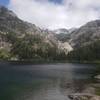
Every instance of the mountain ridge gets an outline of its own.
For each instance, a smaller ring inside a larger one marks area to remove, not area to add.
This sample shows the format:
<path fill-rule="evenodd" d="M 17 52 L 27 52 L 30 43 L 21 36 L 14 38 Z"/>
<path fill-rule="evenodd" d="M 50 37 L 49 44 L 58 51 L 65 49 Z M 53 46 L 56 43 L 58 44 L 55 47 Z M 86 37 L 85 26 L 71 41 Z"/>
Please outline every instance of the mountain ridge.
<path fill-rule="evenodd" d="M 44 54 L 46 55 L 48 55 L 44 53 L 48 52 L 49 53 L 54 51 L 51 50 L 50 52 L 48 48 L 54 49 L 57 50 L 53 52 L 55 52 L 58 54 L 62 53 L 66 54 L 70 51 L 72 47 L 68 44 L 68 47 L 70 48 L 65 47 L 67 46 L 67 44 L 65 45 L 57 39 L 54 32 L 52 31 L 46 30 L 48 29 L 44 30 L 38 27 L 34 24 L 33 24 L 23 21 L 16 16 L 17 15 L 12 12 L 13 11 L 6 9 L 8 8 L 2 7 L 1 6 L 0 13 L 0 41 L 1 39 L 0 43 L 0 47 L 1 49 L 4 48 L 4 49 L 7 48 L 9 52 L 12 47 L 14 43 L 15 46 L 15 43 L 17 44 L 16 45 L 20 45 L 21 44 L 17 43 L 16 42 L 21 41 L 22 43 L 21 47 L 22 46 L 23 48 L 23 45 L 30 45 L 30 49 L 32 45 L 32 49 L 35 49 L 33 50 L 38 51 L 38 49 L 41 49 Z M 17 53 L 21 52 L 19 51 L 20 52 L 15 52 Z M 14 47 L 13 51 L 15 49 Z M 34 55 L 37 56 L 37 55 L 38 54 Z M 24 40 L 24 44 L 23 42 Z M 21 56 L 23 56 L 22 54 Z M 32 42 L 33 41 L 35 42 Z"/>

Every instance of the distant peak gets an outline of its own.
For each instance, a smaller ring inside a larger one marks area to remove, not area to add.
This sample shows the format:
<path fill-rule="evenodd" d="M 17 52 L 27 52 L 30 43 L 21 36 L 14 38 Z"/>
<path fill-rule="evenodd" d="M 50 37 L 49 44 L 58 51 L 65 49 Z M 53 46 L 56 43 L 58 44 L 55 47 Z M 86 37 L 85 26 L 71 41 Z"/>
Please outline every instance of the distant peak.
<path fill-rule="evenodd" d="M 70 32 L 68 30 L 64 28 L 59 28 L 61 29 L 57 29 L 53 31 L 57 34 L 62 34 L 60 33 L 67 34 Z"/>

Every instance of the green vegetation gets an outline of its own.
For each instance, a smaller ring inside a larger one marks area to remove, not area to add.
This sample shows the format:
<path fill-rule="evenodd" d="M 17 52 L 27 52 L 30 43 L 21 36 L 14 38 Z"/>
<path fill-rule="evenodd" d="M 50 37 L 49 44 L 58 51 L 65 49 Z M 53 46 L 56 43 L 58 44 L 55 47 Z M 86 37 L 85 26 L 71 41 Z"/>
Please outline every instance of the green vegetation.
<path fill-rule="evenodd" d="M 13 44 L 11 52 L 13 55 L 14 56 L 15 55 L 19 57 L 17 58 L 21 60 L 25 59 L 25 60 L 29 59 L 29 60 L 33 58 L 34 52 L 34 50 L 33 50 L 31 45 L 27 42 L 22 40 L 19 40 L 17 41 Z"/>
<path fill-rule="evenodd" d="M 99 63 L 100 59 L 100 40 L 99 40 L 97 41 L 96 41 L 86 46 L 78 48 L 68 54 L 67 58 L 72 61 L 76 61 L 83 62 L 85 61 L 90 62 L 94 62 Z"/>
<path fill-rule="evenodd" d="M 61 34 L 56 34 L 57 39 L 63 42 L 65 42 L 69 40 L 70 38 L 70 34 L 60 33 Z"/>
<path fill-rule="evenodd" d="M 9 60 L 10 58 L 10 53 L 5 49 L 0 49 L 0 60 Z"/>
<path fill-rule="evenodd" d="M 33 34 L 35 35 L 30 34 L 26 34 L 22 36 L 19 36 L 14 33 L 10 33 L 12 32 L 5 34 L 5 36 L 3 38 L 8 42 L 11 44 L 12 44 L 10 48 L 12 49 L 8 50 L 4 50 L 6 49 L 4 47 L 3 50 L 0 51 L 0 59 L 5 60 L 3 59 L 8 60 L 12 60 L 27 61 L 53 61 L 65 60 L 66 59 L 66 55 L 64 51 L 59 51 L 58 46 L 54 43 L 52 41 L 48 42 L 42 41 L 45 40 L 43 35 L 42 37 L 40 34 Z"/>
<path fill-rule="evenodd" d="M 17 38 L 17 35 L 15 33 L 11 32 L 7 34 L 5 34 L 5 35 L 7 42 L 13 43 L 12 44 L 16 42 Z"/>

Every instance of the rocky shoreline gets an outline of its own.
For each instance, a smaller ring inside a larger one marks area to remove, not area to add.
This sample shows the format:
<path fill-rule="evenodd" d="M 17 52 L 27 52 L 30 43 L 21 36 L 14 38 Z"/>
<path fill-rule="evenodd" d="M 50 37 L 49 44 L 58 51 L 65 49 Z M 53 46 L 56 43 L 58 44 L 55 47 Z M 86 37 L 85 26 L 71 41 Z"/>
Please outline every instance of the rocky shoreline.
<path fill-rule="evenodd" d="M 97 89 L 98 89 L 100 93 L 100 75 L 98 75 L 93 78 L 96 79 L 97 83 L 92 83 L 87 86 L 82 92 L 83 93 L 77 93 L 69 94 L 68 96 L 69 100 L 100 100 L 100 95 L 97 94 Z"/>
<path fill-rule="evenodd" d="M 78 94 L 74 94 L 68 95 L 68 96 L 70 100 L 100 100 L 100 96 L 89 94 L 85 93 L 87 94 L 81 93 L 76 93 Z"/>

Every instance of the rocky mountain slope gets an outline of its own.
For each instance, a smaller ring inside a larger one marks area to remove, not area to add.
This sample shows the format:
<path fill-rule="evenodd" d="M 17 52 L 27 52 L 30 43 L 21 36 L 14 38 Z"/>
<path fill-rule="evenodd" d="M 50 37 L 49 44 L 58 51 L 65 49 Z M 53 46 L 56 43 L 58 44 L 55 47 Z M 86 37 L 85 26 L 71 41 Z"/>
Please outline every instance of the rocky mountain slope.
<path fill-rule="evenodd" d="M 80 47 L 85 46 L 91 43 L 92 42 L 93 42 L 100 39 L 100 20 L 97 20 L 89 22 L 88 23 L 78 29 L 71 33 L 70 37 L 69 42 L 72 46 L 77 48 Z"/>
<path fill-rule="evenodd" d="M 66 34 L 63 32 L 59 31 L 58 30 L 59 34 L 56 34 L 57 39 L 63 42 L 68 42 L 73 48 L 77 48 L 88 45 L 89 44 L 92 42 L 93 42 L 100 39 L 100 20 L 96 20 L 89 22 L 79 28 L 75 29 L 67 30 Z"/>
<path fill-rule="evenodd" d="M 62 42 L 66 42 L 70 39 L 71 33 L 75 31 L 76 29 L 77 28 L 73 28 L 66 30 L 68 29 L 62 28 L 60 29 L 55 30 L 52 32 L 54 32 L 57 39 Z"/>
<path fill-rule="evenodd" d="M 0 31 L 5 32 L 3 33 L 11 32 L 16 33 L 18 35 L 26 34 L 27 33 L 32 34 L 41 33 L 42 30 L 38 27 L 33 24 L 31 24 L 27 22 L 25 22 L 19 19 L 15 14 L 16 13 L 14 13 L 6 8 L 2 6 L 0 8 Z"/>
<path fill-rule="evenodd" d="M 23 38 L 28 34 L 29 34 L 33 37 L 39 37 L 41 38 L 44 45 L 49 45 L 51 47 L 56 47 L 58 52 L 60 52 L 64 51 L 65 53 L 66 54 L 72 50 L 74 49 L 72 48 L 77 48 L 85 46 L 91 43 L 100 39 L 100 20 L 97 20 L 89 22 L 81 27 L 77 29 L 69 29 L 71 30 L 64 29 L 60 29 L 53 31 L 52 31 L 45 29 L 45 30 L 40 28 L 33 24 L 23 21 L 17 17 L 17 15 L 11 11 L 6 8 L 2 6 L 0 6 L 0 48 L 7 48 L 9 51 L 12 44 L 11 40 L 15 41 L 14 40 L 14 38 Z M 36 43 L 35 42 L 35 47 L 39 48 L 40 45 L 39 45 Z"/>
<path fill-rule="evenodd" d="M 45 48 L 53 48 L 53 49 L 55 48 L 58 53 L 63 52 L 66 54 L 71 50 L 72 50 L 72 48 L 68 43 L 64 44 L 57 39 L 54 32 L 46 29 L 44 30 L 40 28 L 33 24 L 23 21 L 17 17 L 17 15 L 10 10 L 9 10 L 6 8 L 2 6 L 0 6 L 0 48 L 4 48 L 4 49 L 6 48 L 9 52 L 11 48 L 11 47 L 14 42 L 16 42 L 16 38 L 19 39 L 24 39 L 23 42 L 25 39 L 25 42 L 31 40 L 31 39 L 35 41 L 33 46 L 35 50 L 40 49 L 40 47 L 42 51 L 47 52 L 47 49 Z M 27 36 L 28 34 L 28 38 Z"/>

